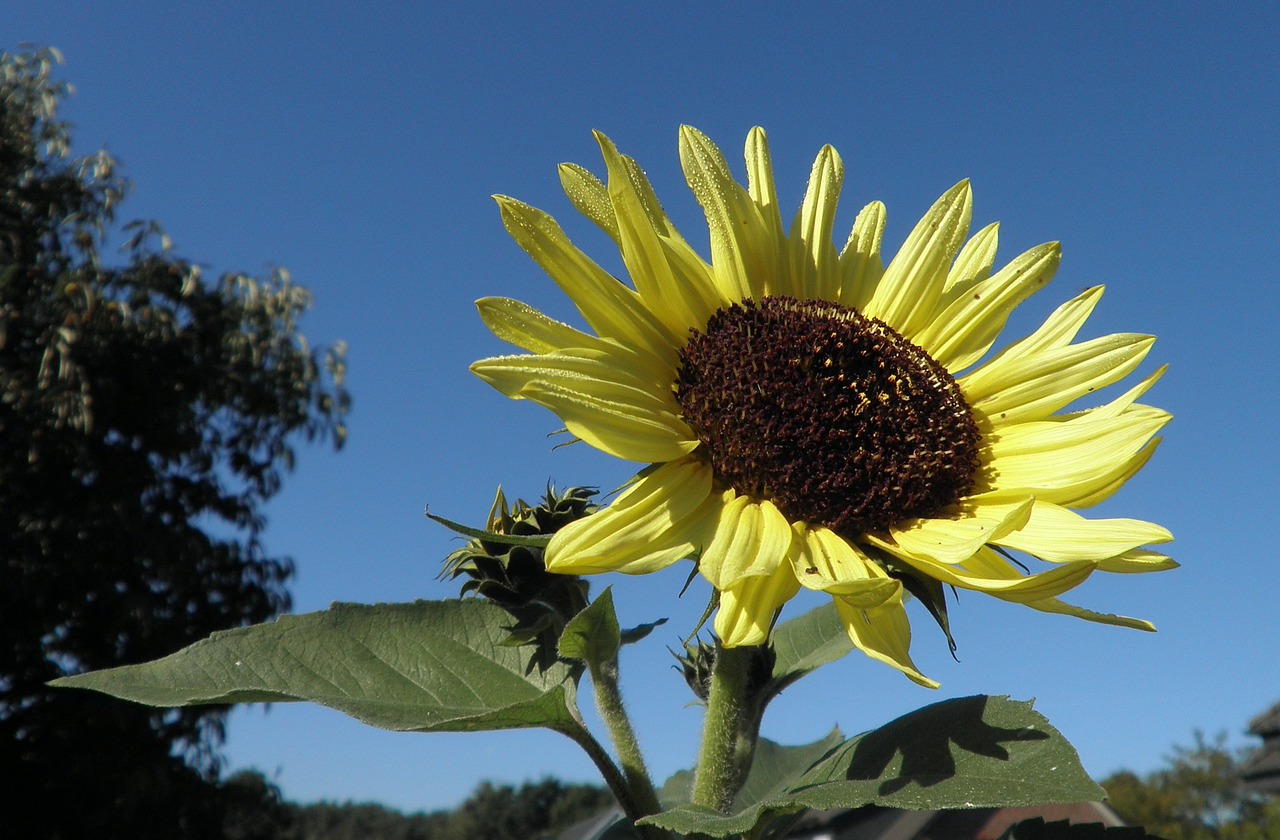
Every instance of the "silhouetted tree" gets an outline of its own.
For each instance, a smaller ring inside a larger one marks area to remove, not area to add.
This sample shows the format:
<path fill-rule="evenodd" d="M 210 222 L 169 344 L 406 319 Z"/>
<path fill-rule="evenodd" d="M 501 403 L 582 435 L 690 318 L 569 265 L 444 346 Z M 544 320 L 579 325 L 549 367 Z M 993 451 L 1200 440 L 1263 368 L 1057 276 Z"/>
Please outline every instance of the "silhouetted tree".
<path fill-rule="evenodd" d="M 568 827 L 597 814 L 615 804 L 609 791 L 597 786 L 561 783 L 550 778 L 534 783 L 524 783 L 518 788 L 484 782 L 455 810 L 406 815 L 377 804 L 334 804 L 290 805 L 290 826 L 279 840 L 470 840 L 552 840 Z"/>
<path fill-rule="evenodd" d="M 46 688 L 46 681 L 64 674 L 157 658 L 218 630 L 261 621 L 286 608 L 291 562 L 263 551 L 261 508 L 293 463 L 295 438 L 343 440 L 346 405 L 340 349 L 322 356 L 309 349 L 296 324 L 310 296 L 280 273 L 262 281 L 235 274 L 207 282 L 192 264 L 174 256 L 155 224 L 135 224 L 119 258 L 100 254 L 127 186 L 106 152 L 72 160 L 68 127 L 56 114 L 68 87 L 51 76 L 57 53 L 44 50 L 0 56 L 0 507 L 0 777 L 5 780 L 0 822 L 5 836 L 76 838 L 215 837 L 221 829 L 214 779 L 225 709 L 152 710 L 87 693 Z"/>
<path fill-rule="evenodd" d="M 1118 772 L 1102 781 L 1112 808 L 1130 824 L 1142 826 L 1150 833 L 1169 840 L 1280 840 L 1280 798 L 1267 798 L 1247 792 L 1239 777 L 1239 766 L 1246 752 L 1228 748 L 1225 733 L 1210 741 L 1197 731 L 1191 747 L 1175 746 L 1164 766 L 1143 777 L 1129 771 Z"/>

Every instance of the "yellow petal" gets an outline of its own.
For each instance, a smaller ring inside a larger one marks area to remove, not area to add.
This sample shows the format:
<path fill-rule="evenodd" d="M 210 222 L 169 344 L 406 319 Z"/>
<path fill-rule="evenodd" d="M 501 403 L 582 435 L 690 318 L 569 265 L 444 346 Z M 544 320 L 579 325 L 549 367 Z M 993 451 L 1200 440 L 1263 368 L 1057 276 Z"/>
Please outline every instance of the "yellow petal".
<path fill-rule="evenodd" d="M 883 548 L 896 547 L 913 555 L 951 564 L 963 562 L 985 544 L 1024 525 L 1031 514 L 1033 499 L 1002 500 L 977 497 L 965 500 L 955 506 L 955 516 L 951 518 L 925 518 L 913 519 L 889 529 L 890 538 L 886 540 L 873 534 L 863 535 L 866 541 Z"/>
<path fill-rule="evenodd" d="M 600 339 L 548 317 L 527 304 L 509 298 L 489 297 L 476 301 L 480 316 L 487 328 L 498 338 L 520 348 L 533 353 L 545 353 L 572 348 L 591 348 L 599 345 Z"/>
<path fill-rule="evenodd" d="M 544 213 L 507 197 L 496 196 L 504 225 L 509 233 L 575 304 L 590 327 L 600 336 L 613 338 L 627 346 L 642 348 L 656 357 L 668 359 L 673 366 L 677 363 L 677 347 L 683 344 L 683 333 L 678 345 L 674 335 L 647 309 L 637 293 L 616 280 L 573 246 L 555 221 Z"/>
<path fill-rule="evenodd" d="M 770 257 L 770 262 L 762 268 L 764 279 L 762 285 L 762 295 L 794 294 L 787 272 L 787 244 L 782 225 L 766 135 L 762 128 L 754 127 L 748 134 L 744 154 L 748 178 L 746 192 L 758 209 L 768 244 L 763 249 Z M 754 278 L 751 286 L 755 288 Z"/>
<path fill-rule="evenodd" d="M 711 314 L 724 303 L 709 275 L 696 282 L 681 282 L 672 268 L 660 237 L 669 233 L 669 225 L 659 210 L 644 200 L 651 190 L 636 169 L 628 164 L 604 134 L 596 134 L 608 171 L 608 191 L 618 225 L 622 255 L 632 281 L 648 309 L 656 315 L 672 334 L 684 338 L 690 328 L 703 328 Z"/>
<path fill-rule="evenodd" d="M 821 149 L 813 165 L 803 204 L 793 223 L 789 239 L 790 277 L 799 298 L 806 299 L 833 300 L 838 296 L 841 279 L 841 270 L 832 239 L 835 212 L 844 176 L 843 164 L 836 150 L 828 145 Z"/>
<path fill-rule="evenodd" d="M 835 597 L 835 604 L 851 642 L 866 655 L 900 671 L 914 682 L 927 688 L 936 689 L 940 684 L 924 676 L 915 665 L 909 654 L 911 635 L 909 622 L 900 597 L 891 600 L 884 605 L 873 609 L 862 609 L 845 603 L 841 597 Z"/>
<path fill-rule="evenodd" d="M 956 372 L 970 366 L 990 349 L 1015 308 L 1032 294 L 1045 286 L 1054 276 L 1061 259 L 1059 243 L 1053 242 L 1036 247 L 1019 256 L 995 275 L 966 288 L 964 293 L 943 308 L 917 336 L 915 341 L 950 372 Z"/>
<path fill-rule="evenodd" d="M 1005 600 L 1020 603 L 1031 600 L 1056 596 L 1080 584 L 1096 569 L 1098 563 L 1089 561 L 1060 564 L 1046 571 L 1025 576 L 1017 573 L 1011 565 L 990 548 L 982 547 L 961 564 L 942 563 L 928 557 L 912 555 L 898 549 L 885 547 L 893 556 L 931 578 L 955 587 L 977 591 Z"/>
<path fill-rule="evenodd" d="M 724 295 L 731 301 L 758 299 L 764 295 L 764 281 L 772 272 L 776 262 L 775 245 L 760 209 L 748 194 L 733 178 L 723 154 L 705 135 L 687 125 L 680 129 L 679 152 L 687 183 L 704 211 L 709 228 L 712 259 L 716 279 Z"/>
<path fill-rule="evenodd" d="M 792 528 L 784 515 L 769 501 L 757 502 L 745 496 L 738 496 L 724 505 L 712 539 L 703 549 L 699 562 L 700 573 L 718 590 L 726 590 L 747 577 L 772 574 L 780 563 L 785 561 L 792 539 Z"/>
<path fill-rule="evenodd" d="M 548 570 L 557 573 L 586 575 L 614 571 L 630 574 L 644 574 L 664 568 L 682 559 L 691 558 L 706 538 L 709 524 L 714 523 L 722 498 L 711 491 L 711 469 L 692 459 L 685 459 L 661 466 L 638 479 L 608 507 L 567 525 L 556 533 L 547 548 L 545 557 Z"/>
<path fill-rule="evenodd" d="M 995 360 L 957 382 L 970 406 L 986 415 L 996 424 L 1014 423 L 1045 418 L 1078 398 L 1118 381 L 1135 369 L 1144 359 L 1155 341 L 1154 337 L 1134 334 L 1117 334 L 1063 347 L 1049 349 L 1034 355 Z"/>
<path fill-rule="evenodd" d="M 745 578 L 731 588 L 721 591 L 719 607 L 714 623 L 715 632 L 725 647 L 753 646 L 765 644 L 775 613 L 798 592 L 799 587 L 789 563 L 780 563 L 772 574 Z"/>
<path fill-rule="evenodd" d="M 1065 603 L 1053 597 L 1018 601 L 1022 605 L 1044 612 L 1071 616 L 1098 623 L 1150 631 L 1154 631 L 1155 627 L 1146 621 L 1122 616 L 1100 613 Z M 1010 579 L 1018 579 L 1023 576 L 1008 563 L 988 566 L 986 572 L 994 576 L 1000 576 Z"/>
<path fill-rule="evenodd" d="M 1042 500 L 1072 507 L 1082 507 L 1081 500 L 1115 488 L 1116 482 L 1131 475 L 1151 454 L 1145 450 L 1153 435 L 1170 420 L 1166 412 L 1134 405 L 1117 418 L 1093 413 L 1029 422 L 1000 428 L 988 437 L 980 457 L 984 467 L 978 479 L 984 490 L 1007 495 L 1032 495 Z"/>
<path fill-rule="evenodd" d="M 1150 621 L 1128 617 L 1102 613 L 1068 604 L 1054 598 L 1049 598 L 1042 600 L 1023 602 L 1023 605 L 1039 611 L 1070 616 L 1097 623 L 1134 629 L 1155 632 L 1156 628 Z"/>
<path fill-rule="evenodd" d="M 807 588 L 841 596 L 847 605 L 865 609 L 879 606 L 891 598 L 898 597 L 901 591 L 901 583 L 888 577 L 882 568 L 870 560 L 860 548 L 822 526 L 813 527 L 797 524 L 790 558 L 796 577 Z"/>
<path fill-rule="evenodd" d="M 1103 294 L 1104 287 L 1096 286 L 1085 291 L 1076 297 L 1058 307 L 1035 332 L 1002 350 L 989 364 L 994 364 L 1020 357 L 1029 356 L 1054 348 L 1069 344 L 1090 315 Z"/>
<path fill-rule="evenodd" d="M 1141 573 L 1170 570 L 1179 567 L 1178 563 L 1165 555 L 1143 549 L 1133 549 L 1119 555 L 1102 560 L 1099 564 L 1099 570 L 1114 573 Z"/>
<path fill-rule="evenodd" d="M 940 308 L 944 309 L 955 300 L 969 292 L 974 286 L 988 278 L 993 267 L 998 245 L 999 222 L 995 222 L 986 226 L 967 241 L 958 254 L 948 273 L 944 286 L 944 291 Z"/>
<path fill-rule="evenodd" d="M 577 210 L 596 225 L 619 245 L 619 237 L 617 223 L 607 189 L 602 182 L 582 166 L 570 163 L 562 163 L 558 169 L 562 188 L 570 201 Z"/>
<path fill-rule="evenodd" d="M 844 306 L 862 311 L 880 282 L 884 272 L 884 268 L 880 252 L 886 220 L 886 212 L 884 204 L 876 200 L 863 208 L 857 216 L 849 237 L 840 255 L 841 279 L 839 302 Z"/>
<path fill-rule="evenodd" d="M 948 267 L 964 240 L 970 223 L 972 204 L 969 184 L 966 179 L 945 193 L 915 227 L 898 253 L 890 262 L 863 313 L 878 318 L 908 339 L 912 339 L 929 321 L 942 294 Z"/>
<path fill-rule="evenodd" d="M 1032 507 L 1029 520 L 1019 529 L 991 541 L 1006 548 L 1024 552 L 1045 561 L 1062 562 L 1109 559 L 1145 545 L 1169 542 L 1173 537 L 1168 530 L 1156 524 L 1132 519 L 1088 519 L 1066 508 L 1038 499 Z"/>
<path fill-rule="evenodd" d="M 570 433 L 602 452 L 622 459 L 643 463 L 662 463 L 675 460 L 693 451 L 699 445 L 696 439 L 682 430 L 683 420 L 661 409 L 636 404 L 633 393 L 621 392 L 602 384 L 588 392 L 540 380 L 531 382 L 521 390 L 519 396 L 550 409 L 561 419 Z"/>
<path fill-rule="evenodd" d="M 569 350 L 533 356 L 504 356 L 480 360 L 472 364 L 471 371 L 511 399 L 527 399 L 551 410 L 564 422 L 571 433 L 604 452 L 626 459 L 653 463 L 680 458 L 695 448 L 698 441 L 681 417 L 672 395 L 645 376 L 645 366 L 632 366 L 623 350 L 602 345 L 602 350 Z"/>

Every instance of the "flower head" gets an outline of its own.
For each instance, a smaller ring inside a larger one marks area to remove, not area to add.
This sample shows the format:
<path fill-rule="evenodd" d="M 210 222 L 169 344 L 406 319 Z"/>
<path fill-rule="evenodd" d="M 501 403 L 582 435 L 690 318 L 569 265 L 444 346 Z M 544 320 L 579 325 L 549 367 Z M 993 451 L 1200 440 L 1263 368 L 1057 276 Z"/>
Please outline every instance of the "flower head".
<path fill-rule="evenodd" d="M 680 163 L 711 229 L 709 264 L 673 228 L 639 166 L 597 134 L 608 174 L 603 183 L 579 166 L 562 165 L 560 179 L 571 202 L 617 243 L 633 286 L 617 281 L 576 248 L 549 216 L 507 197 L 497 198 L 507 230 L 574 302 L 592 333 L 563 324 L 509 298 L 479 300 L 480 316 L 495 335 L 528 352 L 476 361 L 471 370 L 508 397 L 533 401 L 557 413 L 570 433 L 612 456 L 649 464 L 611 505 L 560 530 L 546 550 L 549 570 L 575 574 L 652 572 L 691 556 L 721 597 L 714 629 L 726 646 L 763 644 L 778 610 L 803 587 L 831 595 L 854 645 L 924 685 L 935 686 L 909 658 L 910 630 L 903 604 L 905 587 L 942 611 L 941 583 L 1043 610 L 1147 630 L 1144 621 L 1092 612 L 1056 599 L 1095 571 L 1140 572 L 1172 568 L 1173 561 L 1144 547 L 1172 539 L 1159 525 L 1130 519 L 1088 519 L 1076 512 L 1112 496 L 1152 455 L 1168 413 L 1136 402 L 1164 371 L 1160 369 L 1105 406 L 1060 414 L 1074 400 L 1124 378 L 1141 363 L 1155 339 L 1131 333 L 1073 342 L 1103 289 L 1091 288 L 1057 309 L 1039 329 L 984 361 L 1014 308 L 1051 279 L 1061 258 L 1058 243 L 1038 245 L 994 272 L 997 224 L 968 237 L 972 197 L 967 180 L 945 192 L 886 266 L 881 257 L 885 207 L 875 201 L 859 213 L 844 248 L 837 252 L 831 233 L 844 167 L 829 145 L 819 152 L 800 211 L 788 230 L 782 226 L 764 131 L 753 129 L 746 143 L 747 187 L 737 184 L 719 148 L 688 126 L 680 130 Z M 1046 562 L 1048 570 L 1024 574 L 1011 551 Z"/>

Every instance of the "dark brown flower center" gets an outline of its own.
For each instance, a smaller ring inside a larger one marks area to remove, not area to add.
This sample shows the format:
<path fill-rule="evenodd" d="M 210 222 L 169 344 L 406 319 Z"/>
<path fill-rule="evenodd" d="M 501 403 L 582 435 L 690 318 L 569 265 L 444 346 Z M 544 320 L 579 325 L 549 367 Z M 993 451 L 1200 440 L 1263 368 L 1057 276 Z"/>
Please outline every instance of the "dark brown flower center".
<path fill-rule="evenodd" d="M 831 302 L 767 296 L 718 310 L 701 333 L 695 330 L 682 353 L 676 395 L 685 419 L 702 443 L 696 453 L 710 463 L 719 482 L 754 498 L 771 500 L 789 519 L 825 525 L 848 537 L 880 531 L 911 518 L 937 515 L 973 489 L 980 432 L 953 378 L 925 352 L 880 321 Z"/>

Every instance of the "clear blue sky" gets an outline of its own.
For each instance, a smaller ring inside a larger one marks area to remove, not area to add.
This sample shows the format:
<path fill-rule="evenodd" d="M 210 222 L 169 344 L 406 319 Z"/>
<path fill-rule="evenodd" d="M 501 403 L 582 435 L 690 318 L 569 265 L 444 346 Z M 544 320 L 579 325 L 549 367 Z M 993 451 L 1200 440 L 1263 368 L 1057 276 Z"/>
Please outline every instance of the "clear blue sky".
<path fill-rule="evenodd" d="M 61 47 L 77 94 L 66 107 L 81 153 L 106 145 L 137 186 L 122 215 L 160 219 L 181 253 L 219 271 L 287 267 L 316 297 L 303 329 L 316 344 L 347 340 L 354 406 L 349 447 L 339 455 L 312 448 L 269 511 L 268 549 L 296 558 L 295 608 L 452 595 L 434 576 L 455 541 L 421 516 L 424 503 L 450 518 L 480 522 L 499 482 L 514 495 L 537 496 L 545 483 L 618 485 L 628 466 L 579 446 L 551 452 L 552 414 L 505 400 L 466 372 L 469 361 L 501 351 L 474 314 L 474 298 L 511 295 L 571 319 L 560 293 L 504 234 L 490 194 L 507 193 L 553 213 L 587 251 L 616 268 L 616 252 L 562 197 L 554 167 L 567 160 L 601 171 L 590 129 L 600 128 L 643 164 L 688 240 L 706 241 L 702 215 L 681 181 L 676 130 L 684 122 L 706 131 L 736 161 L 750 126 L 768 129 L 785 215 L 798 206 L 816 149 L 831 142 L 847 165 L 839 236 L 870 199 L 888 204 L 890 254 L 937 195 L 964 176 L 975 185 L 974 228 L 1000 219 L 1002 262 L 1040 241 L 1062 240 L 1065 258 L 1054 284 L 1022 307 L 1007 336 L 1024 334 L 1060 302 L 1101 281 L 1109 291 L 1085 331 L 1154 333 L 1160 338 L 1142 371 L 1167 361 L 1172 370 L 1146 399 L 1176 415 L 1153 462 L 1099 513 L 1153 520 L 1173 528 L 1179 571 L 1143 577 L 1094 576 L 1070 601 L 1149 619 L 1161 629 L 1154 635 L 1086 624 L 963 593 L 952 614 L 961 662 L 952 662 L 940 634 L 916 611 L 915 661 L 944 687 L 933 693 L 860 656 L 851 656 L 788 691 L 765 719 L 765 735 L 787 743 L 815 740 L 836 723 L 854 733 L 931 701 L 981 692 L 1031 699 L 1077 746 L 1090 773 L 1152 768 L 1196 727 L 1240 735 L 1248 719 L 1280 699 L 1280 583 L 1274 539 L 1276 476 L 1280 156 L 1278 13 L 1275 4 L 794 4 L 650 2 L 606 12 L 596 4 L 8 2 L 0 19 L 4 48 L 31 41 Z M 592 779 L 592 766 L 556 734 L 390 735 L 314 707 L 282 705 L 234 712 L 227 747 L 230 767 L 261 767 L 293 800 L 376 800 L 408 810 L 451 806 L 481 780 Z M 675 600 L 684 571 L 613 582 L 624 622 L 672 619 L 624 660 L 624 685 L 658 776 L 690 764 L 700 717 L 664 650 L 692 627 L 702 599 Z"/>

